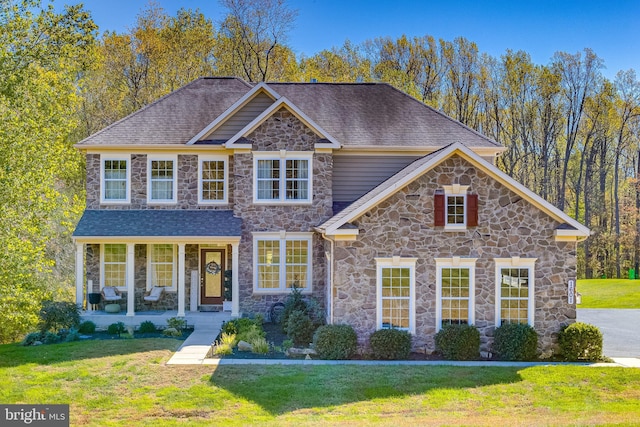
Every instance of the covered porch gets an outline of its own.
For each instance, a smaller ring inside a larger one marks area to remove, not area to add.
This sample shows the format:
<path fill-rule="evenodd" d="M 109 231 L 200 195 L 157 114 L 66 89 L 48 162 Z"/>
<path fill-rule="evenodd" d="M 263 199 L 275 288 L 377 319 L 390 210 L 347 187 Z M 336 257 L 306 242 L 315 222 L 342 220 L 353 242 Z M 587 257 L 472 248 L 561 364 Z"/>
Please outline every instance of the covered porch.
<path fill-rule="evenodd" d="M 89 294 L 98 294 L 107 286 L 116 291 L 120 299 L 112 302 L 117 310 L 129 318 L 136 317 L 135 324 L 142 322 L 141 316 L 156 318 L 157 313 L 168 313 L 167 317 L 186 317 L 190 312 L 222 310 L 223 302 L 231 300 L 230 316 L 239 316 L 238 267 L 241 220 L 232 216 L 232 211 L 210 210 L 86 210 L 73 235 L 76 248 L 76 303 L 85 309 L 84 314 L 95 316 L 104 315 L 113 320 L 113 314 L 103 312 L 105 305 L 100 304 L 96 313 L 89 301 Z M 155 287 L 163 289 L 160 301 L 148 304 L 144 299 L 145 293 Z"/>

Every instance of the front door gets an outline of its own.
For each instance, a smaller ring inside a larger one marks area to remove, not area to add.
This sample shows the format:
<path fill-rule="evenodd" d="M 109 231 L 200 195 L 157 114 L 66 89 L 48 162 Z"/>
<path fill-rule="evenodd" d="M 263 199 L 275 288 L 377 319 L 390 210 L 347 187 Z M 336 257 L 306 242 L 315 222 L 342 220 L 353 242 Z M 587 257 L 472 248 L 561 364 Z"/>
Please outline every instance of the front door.
<path fill-rule="evenodd" d="M 224 292 L 225 249 L 201 249 L 201 268 L 200 272 L 201 282 L 201 305 L 222 304 Z"/>

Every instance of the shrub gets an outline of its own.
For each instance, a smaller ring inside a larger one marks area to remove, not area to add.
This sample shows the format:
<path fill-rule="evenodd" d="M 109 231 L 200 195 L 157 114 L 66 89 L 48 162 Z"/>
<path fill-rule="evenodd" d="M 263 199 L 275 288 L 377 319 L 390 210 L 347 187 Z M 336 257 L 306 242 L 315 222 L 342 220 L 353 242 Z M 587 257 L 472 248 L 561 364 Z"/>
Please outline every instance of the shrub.
<path fill-rule="evenodd" d="M 79 341 L 80 339 L 80 334 L 78 330 L 74 329 L 70 329 L 67 334 L 65 340 L 67 342 Z"/>
<path fill-rule="evenodd" d="M 118 322 L 112 324 L 108 326 L 107 331 L 108 334 L 112 335 L 116 335 L 120 336 L 120 334 L 126 332 L 126 328 L 123 322 Z"/>
<path fill-rule="evenodd" d="M 68 302 L 63 302 L 45 301 L 39 313 L 40 323 L 40 328 L 41 332 L 52 331 L 56 332 L 61 329 L 65 329 L 74 328 L 78 326 L 80 322 L 80 314 L 78 306 L 74 303 Z"/>
<path fill-rule="evenodd" d="M 388 359 L 392 360 L 401 359 L 408 359 L 411 351 L 411 335 L 409 332 L 396 329 L 382 329 L 374 332 L 370 337 L 370 345 L 373 357 L 377 359 Z"/>
<path fill-rule="evenodd" d="M 181 332 L 186 326 L 186 320 L 182 318 L 173 317 L 168 319 L 167 318 L 167 322 L 168 328 L 173 328 Z"/>
<path fill-rule="evenodd" d="M 255 324 L 253 324 L 246 328 L 242 328 L 240 332 L 237 334 L 236 343 L 240 341 L 250 342 L 257 339 L 264 338 L 266 334 L 263 329 Z"/>
<path fill-rule="evenodd" d="M 293 347 L 293 341 L 289 339 L 282 341 L 282 347 L 283 351 L 287 351 L 291 348 Z"/>
<path fill-rule="evenodd" d="M 602 359 L 602 355 L 603 337 L 601 332 L 595 325 L 578 322 L 563 328 L 559 333 L 558 342 L 562 354 L 565 359 L 569 361 L 597 361 Z"/>
<path fill-rule="evenodd" d="M 80 324 L 77 331 L 83 334 L 92 334 L 96 331 L 96 326 L 94 322 L 90 321 L 85 321 Z"/>
<path fill-rule="evenodd" d="M 51 331 L 47 331 L 43 333 L 42 338 L 42 342 L 45 344 L 52 344 L 57 343 L 61 341 L 61 337 L 57 334 Z"/>
<path fill-rule="evenodd" d="M 282 314 L 282 326 L 283 332 L 287 333 L 288 325 L 288 320 L 292 313 L 296 311 L 301 311 L 306 313 L 307 308 L 307 304 L 304 299 L 301 292 L 300 288 L 294 285 L 284 304 L 284 308 Z"/>
<path fill-rule="evenodd" d="M 258 321 L 247 318 L 239 318 L 230 321 L 223 324 L 222 331 L 228 334 L 239 334 L 247 331 L 258 325 Z M 260 321 L 259 325 L 261 328 L 262 324 Z"/>
<path fill-rule="evenodd" d="M 296 346 L 307 346 L 313 339 L 313 335 L 317 328 L 309 316 L 304 311 L 294 311 L 289 316 L 287 324 L 287 334 Z"/>
<path fill-rule="evenodd" d="M 213 355 L 227 355 L 232 354 L 233 350 L 232 350 L 235 345 L 236 341 L 236 334 L 228 334 L 223 332 L 221 335 L 219 340 L 214 344 L 213 349 Z"/>
<path fill-rule="evenodd" d="M 323 359 L 338 360 L 347 359 L 354 355 L 357 349 L 357 335 L 351 326 L 347 325 L 326 325 L 318 328 L 313 338 L 314 347 L 319 357 Z"/>
<path fill-rule="evenodd" d="M 139 328 L 139 333 L 152 333 L 156 332 L 156 328 L 152 321 L 145 321 L 143 322 L 142 322 Z"/>
<path fill-rule="evenodd" d="M 443 357 L 448 360 L 473 360 L 479 358 L 480 338 L 479 331 L 473 325 L 455 324 L 450 324 L 443 326 L 435 336 L 435 343 L 436 351 L 442 354 Z"/>
<path fill-rule="evenodd" d="M 42 338 L 43 336 L 42 332 L 34 332 L 27 334 L 24 338 L 21 344 L 24 346 L 29 346 L 34 344 L 38 341 L 42 342 Z"/>
<path fill-rule="evenodd" d="M 524 361 L 536 359 L 537 354 L 537 345 L 538 337 L 534 328 L 527 324 L 513 323 L 506 323 L 495 329 L 494 337 L 493 351 L 499 359 L 504 360 Z"/>
<path fill-rule="evenodd" d="M 249 343 L 252 347 L 252 352 L 258 354 L 267 354 L 269 351 L 270 347 L 265 338 L 261 337 L 255 339 L 251 341 L 249 341 Z"/>
<path fill-rule="evenodd" d="M 181 331 L 177 329 L 172 327 L 169 327 L 165 329 L 162 332 L 164 336 L 175 337 L 180 337 L 182 336 L 182 332 Z"/>

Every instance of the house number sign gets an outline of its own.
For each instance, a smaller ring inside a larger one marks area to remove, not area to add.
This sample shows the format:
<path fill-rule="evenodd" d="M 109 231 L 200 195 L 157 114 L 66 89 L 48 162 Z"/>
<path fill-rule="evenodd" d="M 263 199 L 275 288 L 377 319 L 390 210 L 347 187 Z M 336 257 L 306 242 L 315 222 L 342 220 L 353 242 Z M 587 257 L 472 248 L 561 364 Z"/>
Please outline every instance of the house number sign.
<path fill-rule="evenodd" d="M 575 300 L 575 281 L 573 280 L 569 280 L 568 283 L 568 303 L 570 304 L 574 304 Z"/>

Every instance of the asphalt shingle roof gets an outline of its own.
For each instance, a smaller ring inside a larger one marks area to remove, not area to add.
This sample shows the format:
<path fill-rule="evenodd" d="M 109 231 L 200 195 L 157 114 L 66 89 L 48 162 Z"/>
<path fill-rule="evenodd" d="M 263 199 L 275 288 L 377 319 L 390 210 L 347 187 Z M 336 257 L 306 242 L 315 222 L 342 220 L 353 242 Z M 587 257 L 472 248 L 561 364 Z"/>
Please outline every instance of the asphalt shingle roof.
<path fill-rule="evenodd" d="M 499 148 L 501 145 L 387 84 L 381 83 L 268 83 L 269 87 L 288 99 L 310 118 L 345 147 L 370 146 L 442 147 L 453 142 L 460 142 L 469 147 L 484 147 Z M 112 144 L 184 144 L 213 121 L 235 102 L 252 89 L 252 85 L 238 78 L 201 78 L 166 96 L 80 142 L 79 147 Z"/>
<path fill-rule="evenodd" d="M 74 237 L 117 237 L 121 236 L 140 237 L 191 237 L 195 236 L 220 237 L 241 236 L 242 220 L 233 216 L 233 212 L 229 210 L 86 210 L 79 222 L 73 234 Z"/>

